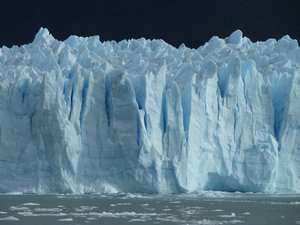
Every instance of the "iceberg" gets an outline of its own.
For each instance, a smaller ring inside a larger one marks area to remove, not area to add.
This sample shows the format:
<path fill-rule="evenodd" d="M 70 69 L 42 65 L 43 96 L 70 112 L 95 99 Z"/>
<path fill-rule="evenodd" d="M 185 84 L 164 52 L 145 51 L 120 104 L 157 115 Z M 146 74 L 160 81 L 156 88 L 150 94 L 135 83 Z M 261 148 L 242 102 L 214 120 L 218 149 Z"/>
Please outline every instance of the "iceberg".
<path fill-rule="evenodd" d="M 297 41 L 285 36 L 278 41 L 274 39 L 253 43 L 238 30 L 225 39 L 214 36 L 204 45 L 194 50 L 182 45 L 178 49 L 160 40 L 149 40 L 145 39 L 101 42 L 98 36 L 84 38 L 71 35 L 66 41 L 57 41 L 47 29 L 41 28 L 32 43 L 26 45 L 0 48 L 0 193 L 109 193 L 120 192 L 143 193 L 194 193 L 207 190 L 235 192 L 300 193 L 300 49 Z"/>

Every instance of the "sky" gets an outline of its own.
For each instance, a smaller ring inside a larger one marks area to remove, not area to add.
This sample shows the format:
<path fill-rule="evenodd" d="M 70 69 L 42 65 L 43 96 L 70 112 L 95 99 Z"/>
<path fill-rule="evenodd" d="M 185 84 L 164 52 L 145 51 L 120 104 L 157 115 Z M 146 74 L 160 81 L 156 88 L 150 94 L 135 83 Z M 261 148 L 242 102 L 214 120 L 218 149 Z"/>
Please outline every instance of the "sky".
<path fill-rule="evenodd" d="M 112 40 L 120 41 L 124 39 L 139 38 L 144 37 L 148 39 L 162 39 L 176 47 L 183 43 L 189 47 L 197 48 L 202 45 L 213 36 L 226 37 L 237 29 L 242 30 L 243 34 L 253 41 L 262 41 L 272 38 L 278 39 L 287 34 L 295 39 L 300 40 L 300 0 L 212 0 L 97 0 L 83 0 L 79 1 L 59 0 L 25 0 L 19 1 L 11 0 L 6 2 L 1 0 L 0 6 L 1 10 L 0 15 L 0 46 L 9 46 L 31 43 L 40 27 L 48 28 L 50 32 L 56 39 L 64 40 L 71 35 L 86 36 L 99 35 L 101 41 Z"/>

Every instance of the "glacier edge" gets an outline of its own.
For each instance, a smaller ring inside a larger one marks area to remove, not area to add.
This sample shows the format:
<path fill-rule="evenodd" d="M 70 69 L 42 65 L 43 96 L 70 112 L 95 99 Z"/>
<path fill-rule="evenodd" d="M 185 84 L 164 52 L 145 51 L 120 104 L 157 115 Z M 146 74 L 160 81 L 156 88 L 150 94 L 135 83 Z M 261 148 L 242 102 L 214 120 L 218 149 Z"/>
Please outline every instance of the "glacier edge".
<path fill-rule="evenodd" d="M 64 41 L 57 41 L 47 29 L 41 28 L 32 43 L 11 48 L 1 47 L 0 55 L 0 193 L 14 192 L 33 193 L 59 193 L 124 192 L 169 193 L 194 192 L 205 190 L 277 193 L 300 193 L 300 49 L 297 41 L 285 36 L 279 40 L 270 39 L 264 42 L 253 43 L 238 30 L 225 39 L 214 37 L 196 50 L 183 46 L 176 48 L 160 40 L 149 40 L 145 39 L 101 42 L 98 36 L 84 38 L 73 36 Z"/>

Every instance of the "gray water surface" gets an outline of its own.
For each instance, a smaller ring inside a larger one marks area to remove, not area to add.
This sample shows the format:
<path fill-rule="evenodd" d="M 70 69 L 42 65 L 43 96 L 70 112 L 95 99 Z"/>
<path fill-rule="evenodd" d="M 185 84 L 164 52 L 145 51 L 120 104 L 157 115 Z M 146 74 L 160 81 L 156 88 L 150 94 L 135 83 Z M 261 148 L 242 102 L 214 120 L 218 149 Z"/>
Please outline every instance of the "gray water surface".
<path fill-rule="evenodd" d="M 295 224 L 300 224 L 300 196 L 294 196 L 286 195 L 282 196 L 254 195 L 237 195 L 233 194 L 222 197 L 209 197 L 193 195 L 171 195 L 167 196 L 147 195 L 129 195 L 123 194 L 121 195 L 0 195 L 0 224 L 7 225 L 47 225 L 64 224 L 77 225 L 86 224 L 95 225 L 103 224 L 107 225 L 140 224 L 201 224 L 209 225 L 230 224 L 246 224 L 257 225 L 261 224 L 276 225 L 282 224 L 286 225 Z"/>

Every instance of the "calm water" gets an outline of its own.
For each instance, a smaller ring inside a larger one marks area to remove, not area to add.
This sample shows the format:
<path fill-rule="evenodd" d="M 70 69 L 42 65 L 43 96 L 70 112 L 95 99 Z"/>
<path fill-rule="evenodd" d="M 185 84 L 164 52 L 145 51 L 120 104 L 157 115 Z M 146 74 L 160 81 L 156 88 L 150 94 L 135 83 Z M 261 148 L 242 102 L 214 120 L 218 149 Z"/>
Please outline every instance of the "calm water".
<path fill-rule="evenodd" d="M 141 224 L 203 224 L 207 225 L 232 224 L 248 224 L 255 225 L 264 224 L 273 225 L 282 224 L 286 225 L 295 224 L 300 224 L 300 196 L 277 196 L 255 195 L 230 195 L 215 197 L 196 196 L 190 195 L 158 196 L 124 195 L 122 195 L 53 195 L 25 195 L 21 196 L 13 195 L 0 195 L 0 224 L 7 225 L 44 225 L 67 224 L 73 225 L 82 224 L 102 224 L 106 225 Z"/>

